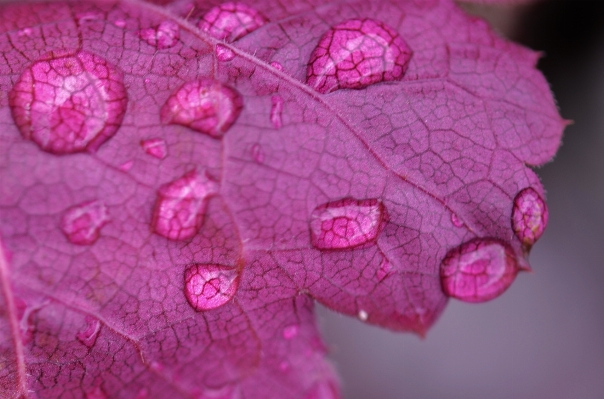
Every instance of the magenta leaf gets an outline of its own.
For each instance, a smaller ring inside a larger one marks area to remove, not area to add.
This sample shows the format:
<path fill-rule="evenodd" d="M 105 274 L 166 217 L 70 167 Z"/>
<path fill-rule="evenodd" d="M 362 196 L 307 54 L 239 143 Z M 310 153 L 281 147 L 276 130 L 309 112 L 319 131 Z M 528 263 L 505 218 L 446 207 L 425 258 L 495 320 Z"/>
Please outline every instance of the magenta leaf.
<path fill-rule="evenodd" d="M 450 296 L 474 303 L 494 298 L 506 290 L 520 271 L 528 268 L 527 253 L 546 227 L 548 215 L 540 180 L 526 165 L 542 165 L 556 153 L 564 125 L 545 80 L 535 68 L 538 54 L 497 37 L 483 21 L 466 16 L 449 0 L 304 2 L 285 0 L 140 2 L 97 0 L 0 5 L 0 396 L 4 398 L 264 398 L 337 399 L 340 392 L 313 317 L 313 299 L 337 311 L 392 329 L 424 334 L 440 315 Z"/>

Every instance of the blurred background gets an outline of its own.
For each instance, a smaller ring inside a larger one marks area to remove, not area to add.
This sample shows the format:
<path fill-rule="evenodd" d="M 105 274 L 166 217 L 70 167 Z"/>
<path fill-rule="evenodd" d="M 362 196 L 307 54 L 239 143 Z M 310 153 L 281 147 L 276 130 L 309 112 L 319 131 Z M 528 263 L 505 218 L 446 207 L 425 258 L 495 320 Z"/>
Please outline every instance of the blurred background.
<path fill-rule="evenodd" d="M 466 6 L 467 11 L 487 18 L 502 35 L 544 53 L 539 65 L 551 85 L 563 117 L 575 121 L 565 132 L 562 145 L 554 161 L 537 170 L 547 191 L 550 219 L 548 228 L 529 256 L 535 273 L 523 273 L 503 296 L 487 304 L 473 305 L 452 300 L 443 315 L 424 340 L 413 335 L 390 332 L 320 308 L 318 312 L 321 326 L 333 359 L 340 374 L 344 399 L 604 399 L 604 1 L 550 0 L 527 5 L 507 6 Z"/>

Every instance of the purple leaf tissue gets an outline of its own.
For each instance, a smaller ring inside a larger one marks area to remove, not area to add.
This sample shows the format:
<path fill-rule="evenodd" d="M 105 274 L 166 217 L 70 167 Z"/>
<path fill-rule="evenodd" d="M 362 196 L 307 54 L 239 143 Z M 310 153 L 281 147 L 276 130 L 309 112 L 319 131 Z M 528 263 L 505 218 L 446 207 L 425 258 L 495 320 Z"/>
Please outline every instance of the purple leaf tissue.
<path fill-rule="evenodd" d="M 339 399 L 339 384 L 314 320 L 313 301 L 368 323 L 423 335 L 435 323 L 450 298 L 477 303 L 500 296 L 528 265 L 527 253 L 546 227 L 548 216 L 543 187 L 530 167 L 546 163 L 557 151 L 565 121 L 560 117 L 544 77 L 535 68 L 539 54 L 498 37 L 483 20 L 467 16 L 450 0 L 304 0 L 180 1 L 101 0 L 1 3 L 0 21 L 0 398 L 138 399 Z"/>

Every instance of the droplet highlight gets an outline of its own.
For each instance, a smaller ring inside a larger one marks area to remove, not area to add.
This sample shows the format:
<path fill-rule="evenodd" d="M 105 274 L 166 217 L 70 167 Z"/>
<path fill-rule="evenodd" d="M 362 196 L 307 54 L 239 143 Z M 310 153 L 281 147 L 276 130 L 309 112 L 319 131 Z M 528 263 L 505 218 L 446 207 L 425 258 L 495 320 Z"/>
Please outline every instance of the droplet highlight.
<path fill-rule="evenodd" d="M 159 138 L 154 138 L 150 139 L 141 141 L 140 144 L 145 153 L 158 159 L 165 159 L 168 154 L 167 144 L 163 139 Z"/>
<path fill-rule="evenodd" d="M 151 225 L 154 232 L 170 240 L 183 240 L 193 237 L 200 230 L 205 214 L 205 210 L 209 197 L 216 193 L 219 188 L 217 183 L 210 179 L 206 174 L 194 170 L 171 182 L 161 187 L 158 191 L 157 199 L 154 207 Z"/>
<path fill-rule="evenodd" d="M 204 133 L 219 139 L 232 125 L 238 117 L 243 107 L 243 100 L 239 93 L 230 87 L 208 78 L 203 78 L 198 80 L 191 81 L 184 84 L 172 94 L 162 108 L 160 114 L 162 122 L 166 124 L 178 124 L 199 132 Z"/>
<path fill-rule="evenodd" d="M 232 300 L 238 288 L 239 282 L 239 274 L 236 269 L 227 266 L 214 264 L 196 264 L 187 268 L 184 275 L 185 283 L 185 296 L 190 305 L 197 311 L 202 311 L 214 309 L 224 305 Z"/>
<path fill-rule="evenodd" d="M 244 4 L 237 2 L 227 2 L 212 8 L 203 16 L 198 25 L 201 30 L 220 40 L 224 40 L 227 42 L 233 42 L 254 31 L 261 27 L 268 22 L 268 19 L 261 14 L 258 10 Z"/>
<path fill-rule="evenodd" d="M 365 310 L 359 310 L 358 315 L 357 315 L 359 319 L 360 320 L 364 322 L 367 321 L 369 315 L 368 314 Z"/>
<path fill-rule="evenodd" d="M 263 164 L 265 159 L 265 154 L 263 149 L 261 145 L 257 143 L 256 143 L 252 146 L 251 150 L 251 154 L 254 161 L 258 164 Z"/>
<path fill-rule="evenodd" d="M 272 61 L 270 64 L 272 67 L 279 71 L 283 71 L 283 67 L 282 64 L 276 61 Z"/>
<path fill-rule="evenodd" d="M 320 249 L 349 249 L 376 240 L 381 230 L 385 214 L 384 205 L 377 199 L 370 199 L 358 200 L 350 198 L 326 203 L 317 207 L 311 214 L 310 223 L 311 241 L 313 246 Z"/>
<path fill-rule="evenodd" d="M 452 224 L 456 227 L 463 227 L 464 224 L 463 223 L 455 213 L 452 213 L 451 216 L 451 220 Z"/>
<path fill-rule="evenodd" d="M 221 44 L 217 44 L 216 47 L 215 51 L 217 59 L 222 62 L 227 62 L 232 60 L 235 56 L 234 52 L 229 48 Z"/>
<path fill-rule="evenodd" d="M 298 335 L 299 331 L 299 326 L 297 325 L 289 325 L 284 328 L 282 334 L 284 339 L 289 340 L 293 339 L 294 338 Z"/>
<path fill-rule="evenodd" d="M 282 121 L 282 116 L 284 100 L 281 96 L 276 95 L 271 97 L 271 102 L 270 119 L 273 126 L 277 129 L 281 128 L 283 124 Z"/>
<path fill-rule="evenodd" d="M 448 252 L 441 264 L 440 275 L 442 288 L 445 294 L 463 301 L 476 303 L 490 300 L 500 295 L 511 285 L 520 269 L 513 249 L 506 243 L 498 239 L 490 238 L 475 238 Z"/>
<path fill-rule="evenodd" d="M 529 187 L 524 189 L 518 193 L 514 201 L 512 216 L 512 226 L 513 230 L 522 243 L 528 247 L 532 246 L 542 235 L 548 223 L 548 209 L 544 200 L 534 189 Z"/>
<path fill-rule="evenodd" d="M 319 92 L 324 94 L 340 89 L 360 89 L 379 82 L 393 81 L 402 79 L 411 58 L 412 52 L 406 43 L 394 29 L 384 23 L 371 19 L 351 19 L 335 26 L 323 35 L 311 55 L 307 70 L 307 84 Z"/>
<path fill-rule="evenodd" d="M 42 150 L 59 155 L 75 153 L 87 150 L 94 151 L 102 144 L 116 133 L 122 122 L 126 110 L 127 100 L 122 73 L 102 57 L 83 51 L 64 51 L 51 52 L 36 61 L 23 72 L 9 93 L 9 103 L 13 119 L 23 137 L 36 143 Z"/>
<path fill-rule="evenodd" d="M 180 37 L 180 30 L 179 26 L 176 22 L 169 20 L 160 23 L 157 27 L 144 29 L 139 32 L 141 39 L 160 50 L 170 48 L 177 44 Z"/>
<path fill-rule="evenodd" d="M 110 219 L 108 213 L 107 208 L 103 202 L 99 201 L 88 201 L 70 208 L 63 214 L 60 227 L 67 239 L 72 243 L 78 245 L 91 245 L 97 241 L 100 236 L 100 231 L 102 227 L 108 223 Z"/>
<path fill-rule="evenodd" d="M 76 334 L 76 339 L 89 348 L 93 347 L 97 339 L 101 329 L 101 324 L 99 320 L 95 318 L 90 316 L 86 316 L 86 326 Z"/>

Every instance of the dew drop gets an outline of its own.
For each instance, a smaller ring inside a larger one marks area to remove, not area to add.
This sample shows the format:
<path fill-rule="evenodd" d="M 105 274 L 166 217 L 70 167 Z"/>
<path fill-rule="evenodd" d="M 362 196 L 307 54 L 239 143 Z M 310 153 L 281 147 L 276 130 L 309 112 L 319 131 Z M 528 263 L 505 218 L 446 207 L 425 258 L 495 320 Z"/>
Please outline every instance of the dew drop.
<path fill-rule="evenodd" d="M 228 130 L 238 117 L 243 107 L 243 100 L 239 93 L 233 89 L 214 80 L 206 78 L 198 79 L 184 84 L 171 95 L 161 110 L 161 121 L 166 124 L 176 124 L 188 127 L 196 131 L 207 134 L 218 139 Z"/>
<path fill-rule="evenodd" d="M 88 201 L 70 208 L 63 215 L 60 226 L 62 231 L 70 242 L 77 245 L 90 245 L 97 241 L 100 235 L 100 231 L 103 226 L 109 222 L 109 218 L 106 206 L 100 201 Z"/>
<path fill-rule="evenodd" d="M 239 283 L 239 274 L 236 269 L 222 265 L 210 264 L 195 264 L 186 269 L 184 276 L 185 284 L 185 296 L 191 306 L 198 311 L 203 311 L 217 308 L 231 301 L 237 291 Z"/>
<path fill-rule="evenodd" d="M 202 225 L 208 198 L 219 190 L 218 184 L 208 178 L 207 174 L 193 170 L 179 178 L 161 187 L 158 191 L 157 199 L 154 207 L 151 225 L 154 232 L 171 240 L 183 240 L 194 236 Z"/>
<path fill-rule="evenodd" d="M 32 29 L 30 28 L 23 28 L 18 31 L 18 36 L 21 37 L 27 37 L 31 36 L 32 32 Z"/>
<path fill-rule="evenodd" d="M 217 59 L 222 62 L 227 62 L 232 60 L 235 56 L 234 52 L 229 48 L 221 44 L 217 44 L 216 47 L 215 51 Z"/>
<path fill-rule="evenodd" d="M 512 227 L 516 235 L 526 246 L 530 247 L 541 237 L 547 225 L 548 219 L 548 211 L 546 203 L 543 199 L 534 189 L 529 187 L 524 189 L 518 193 L 514 201 L 514 205 L 512 215 Z"/>
<path fill-rule="evenodd" d="M 120 170 L 125 172 L 129 171 L 132 167 L 134 163 L 131 159 L 130 161 L 125 162 L 121 165 L 119 167 Z"/>
<path fill-rule="evenodd" d="M 283 337 L 287 340 L 290 340 L 294 338 L 298 335 L 299 331 L 299 326 L 297 325 L 289 325 L 284 328 L 282 333 Z"/>
<path fill-rule="evenodd" d="M 88 150 L 94 151 L 109 138 L 114 135 L 121 124 L 126 109 L 127 99 L 122 74 L 104 59 L 84 51 L 54 51 L 36 61 L 23 72 L 9 93 L 9 102 L 13 118 L 19 130 L 24 138 L 35 142 L 42 150 L 56 154 L 68 154 Z"/>
<path fill-rule="evenodd" d="M 260 144 L 257 143 L 252 146 L 251 151 L 252 158 L 253 158 L 255 162 L 259 164 L 263 164 L 265 159 L 265 155 L 263 150 Z"/>
<path fill-rule="evenodd" d="M 475 238 L 450 251 L 443 260 L 440 269 L 440 274 L 442 289 L 446 295 L 468 302 L 482 302 L 490 300 L 502 294 L 511 284 L 520 270 L 513 249 L 503 241 L 492 238 Z"/>
<path fill-rule="evenodd" d="M 114 24 L 116 27 L 123 28 L 126 26 L 126 21 L 121 19 L 114 21 Z"/>
<path fill-rule="evenodd" d="M 356 200 L 351 198 L 346 198 L 341 200 L 330 202 L 319 206 L 312 212 L 310 222 L 311 242 L 316 248 L 323 249 L 352 248 L 375 240 L 380 232 L 385 213 L 383 204 L 377 199 Z"/>
<path fill-rule="evenodd" d="M 455 213 L 451 213 L 451 221 L 454 226 L 459 227 L 463 227 L 463 223 L 458 217 Z"/>
<path fill-rule="evenodd" d="M 152 138 L 154 139 L 142 140 L 140 143 L 141 147 L 147 154 L 159 159 L 165 159 L 168 153 L 166 142 L 160 138 Z"/>
<path fill-rule="evenodd" d="M 311 54 L 307 70 L 307 84 L 321 93 L 328 93 L 342 88 L 355 89 L 363 88 L 375 83 L 388 81 L 401 80 L 406 70 L 412 54 L 410 48 L 394 29 L 381 22 L 370 19 L 351 19 L 335 26 L 322 36 L 317 46 Z"/>
<path fill-rule="evenodd" d="M 362 321 L 367 321 L 368 317 L 368 313 L 364 310 L 359 310 L 358 314 L 358 318 Z"/>
<path fill-rule="evenodd" d="M 254 8 L 238 2 L 227 2 L 212 8 L 205 14 L 198 24 L 198 26 L 202 31 L 206 32 L 215 38 L 221 40 L 228 42 L 233 42 L 261 27 L 268 22 L 267 18 Z"/>
<path fill-rule="evenodd" d="M 179 25 L 171 20 L 167 20 L 160 23 L 157 27 L 144 29 L 139 32 L 140 38 L 149 44 L 149 45 L 154 46 L 159 49 L 166 49 L 172 47 L 177 44 L 180 37 L 180 32 Z"/>
<path fill-rule="evenodd" d="M 276 95 L 271 97 L 271 102 L 272 104 L 270 114 L 270 119 L 274 127 L 278 129 L 282 127 L 282 116 L 283 106 L 284 102 L 281 96 Z"/>
<path fill-rule="evenodd" d="M 279 71 L 283 71 L 283 65 L 278 62 L 274 61 L 269 64 L 274 68 Z"/>
<path fill-rule="evenodd" d="M 98 337 L 99 333 L 101 329 L 101 324 L 99 320 L 95 318 L 90 316 L 86 316 L 85 320 L 86 322 L 86 326 L 76 334 L 76 339 L 89 348 L 93 347 Z"/>

